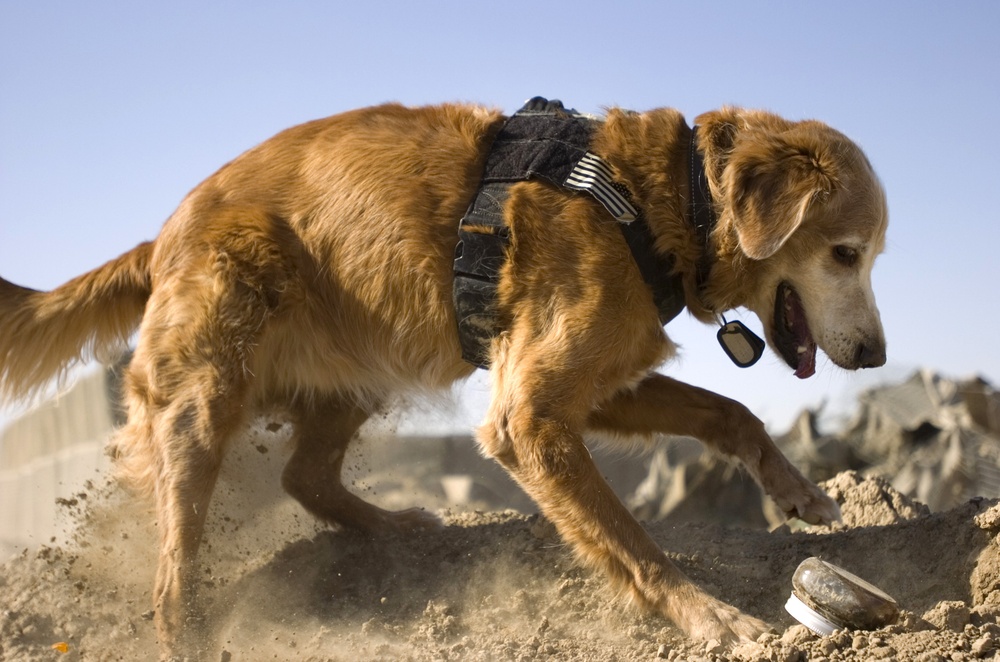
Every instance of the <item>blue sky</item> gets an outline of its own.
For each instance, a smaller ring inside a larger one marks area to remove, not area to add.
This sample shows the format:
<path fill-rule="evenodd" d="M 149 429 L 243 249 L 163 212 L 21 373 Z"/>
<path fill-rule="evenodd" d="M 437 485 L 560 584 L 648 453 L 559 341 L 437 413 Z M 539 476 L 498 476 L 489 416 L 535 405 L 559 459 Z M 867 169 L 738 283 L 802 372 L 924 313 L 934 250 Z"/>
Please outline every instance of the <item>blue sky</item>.
<path fill-rule="evenodd" d="M 887 252 L 876 265 L 874 283 L 889 343 L 888 367 L 849 375 L 821 357 L 817 376 L 800 381 L 770 352 L 754 367 L 743 371 L 731 365 L 715 343 L 714 329 L 680 318 L 667 329 L 684 347 L 682 358 L 665 372 L 741 400 L 773 426 L 781 429 L 798 409 L 925 366 L 956 376 L 979 374 L 1000 383 L 1000 354 L 997 350 L 1000 214 L 993 196 L 1000 188 L 1000 133 L 996 129 L 1000 92 L 1000 3 L 860 2 L 437 2 L 70 2 L 0 0 L 0 275 L 19 284 L 48 289 L 152 238 L 186 192 L 229 159 L 287 126 L 348 109 L 393 100 L 409 104 L 470 100 L 513 111 L 529 96 L 545 95 L 592 113 L 612 104 L 639 110 L 672 105 L 690 117 L 725 104 L 767 108 L 793 119 L 821 118 L 862 144 L 887 187 L 891 215 Z M 474 381 L 462 418 L 475 418 L 486 387 Z M 761 326 L 751 313 L 741 314 L 753 329 Z"/>

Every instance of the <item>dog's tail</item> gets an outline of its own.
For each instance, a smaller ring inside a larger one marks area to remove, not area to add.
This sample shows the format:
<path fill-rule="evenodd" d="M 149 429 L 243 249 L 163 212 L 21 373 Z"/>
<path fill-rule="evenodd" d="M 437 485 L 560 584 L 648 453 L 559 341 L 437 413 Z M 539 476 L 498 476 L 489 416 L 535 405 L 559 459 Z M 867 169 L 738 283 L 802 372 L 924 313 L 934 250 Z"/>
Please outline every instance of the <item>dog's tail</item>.
<path fill-rule="evenodd" d="M 0 398 L 7 401 L 27 399 L 76 362 L 95 355 L 104 355 L 124 346 L 140 319 L 152 290 L 150 264 L 154 243 L 145 241 L 134 249 L 96 269 L 48 292 L 43 292 L 21 287 L 0 278 Z"/>

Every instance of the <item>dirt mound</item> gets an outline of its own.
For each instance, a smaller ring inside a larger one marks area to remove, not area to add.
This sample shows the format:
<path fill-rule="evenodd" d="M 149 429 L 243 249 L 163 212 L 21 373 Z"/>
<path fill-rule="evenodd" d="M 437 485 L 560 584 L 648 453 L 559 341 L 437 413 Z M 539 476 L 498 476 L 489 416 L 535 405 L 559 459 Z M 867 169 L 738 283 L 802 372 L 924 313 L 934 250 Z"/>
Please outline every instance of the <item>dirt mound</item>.
<path fill-rule="evenodd" d="M 845 524 L 836 530 L 780 528 L 772 532 L 706 524 L 649 524 L 652 535 L 682 569 L 708 591 L 773 624 L 777 632 L 729 651 L 718 644 L 688 641 L 662 619 L 641 614 L 607 592 L 603 579 L 580 568 L 542 519 L 515 513 L 441 512 L 447 525 L 439 532 L 375 540 L 347 531 L 320 530 L 286 502 L 255 501 L 256 515 L 217 507 L 203 555 L 204 591 L 214 635 L 206 660 L 419 660 L 640 659 L 771 660 L 974 659 L 991 656 L 1000 642 L 1000 557 L 994 537 L 1000 529 L 1000 502 L 977 500 L 933 516 L 880 481 L 843 473 L 826 484 L 843 508 Z M 148 660 L 156 649 L 149 595 L 155 557 L 155 534 L 144 506 L 113 492 L 100 496 L 96 490 L 66 504 L 68 510 L 85 521 L 74 546 L 27 551 L 7 562 L 0 571 L 0 660 Z M 904 612 L 900 622 L 877 632 L 844 632 L 817 639 L 783 611 L 795 566 L 808 556 L 820 556 L 876 584 L 896 598 Z M 59 655 L 51 646 L 65 643 L 69 652 Z"/>
<path fill-rule="evenodd" d="M 828 481 L 820 483 L 824 490 L 842 507 L 842 521 L 833 525 L 835 529 L 857 527 L 889 525 L 929 515 L 930 511 L 928 507 L 907 497 L 894 489 L 887 481 L 877 476 L 864 477 L 855 471 L 844 471 Z"/>

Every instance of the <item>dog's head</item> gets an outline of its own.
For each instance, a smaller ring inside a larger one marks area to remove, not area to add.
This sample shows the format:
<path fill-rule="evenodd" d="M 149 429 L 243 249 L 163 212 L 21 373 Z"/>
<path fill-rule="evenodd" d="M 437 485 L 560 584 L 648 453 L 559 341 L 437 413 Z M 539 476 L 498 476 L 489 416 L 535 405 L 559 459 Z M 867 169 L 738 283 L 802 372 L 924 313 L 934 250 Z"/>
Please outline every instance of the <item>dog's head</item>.
<path fill-rule="evenodd" d="M 836 365 L 850 370 L 884 365 L 886 359 L 885 338 L 871 284 L 871 273 L 876 256 L 883 250 L 888 217 L 884 190 L 862 150 L 845 136 L 818 121 L 790 122 L 768 113 L 728 108 L 699 116 L 699 143 L 704 151 L 705 167 L 719 214 L 718 257 L 726 266 L 741 300 L 735 303 L 751 308 L 763 324 L 768 341 L 801 379 L 814 374 L 817 345 Z"/>

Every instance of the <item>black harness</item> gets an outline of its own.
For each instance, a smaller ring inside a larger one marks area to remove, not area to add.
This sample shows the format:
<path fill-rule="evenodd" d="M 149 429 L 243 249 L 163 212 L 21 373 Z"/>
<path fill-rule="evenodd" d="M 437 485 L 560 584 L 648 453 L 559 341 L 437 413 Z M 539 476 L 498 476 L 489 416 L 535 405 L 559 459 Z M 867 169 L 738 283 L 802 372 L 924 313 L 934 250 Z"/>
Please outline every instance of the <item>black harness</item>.
<path fill-rule="evenodd" d="M 613 181 L 610 168 L 597 156 L 588 151 L 598 121 L 565 108 L 560 101 L 535 97 L 506 121 L 493 142 L 486 164 L 481 186 L 460 225 L 454 265 L 454 301 L 463 359 L 480 367 L 488 366 L 490 340 L 503 330 L 497 309 L 497 286 L 509 243 L 509 228 L 502 217 L 509 187 L 514 183 L 539 178 L 557 187 L 590 193 L 617 219 L 640 273 L 652 292 L 661 323 L 665 325 L 686 307 L 681 274 L 673 274 L 674 258 L 654 251 L 654 239 L 640 210 L 632 205 L 630 192 L 621 183 Z M 711 228 L 711 202 L 704 197 L 703 181 L 692 182 L 694 215 L 700 238 L 707 244 L 707 235 Z M 699 264 L 699 280 L 706 276 L 711 263 Z"/>

